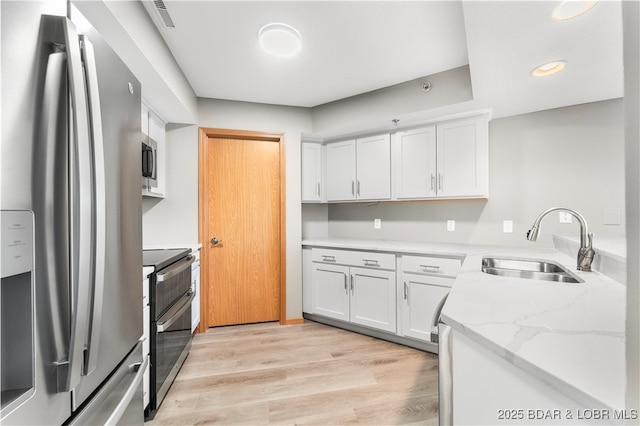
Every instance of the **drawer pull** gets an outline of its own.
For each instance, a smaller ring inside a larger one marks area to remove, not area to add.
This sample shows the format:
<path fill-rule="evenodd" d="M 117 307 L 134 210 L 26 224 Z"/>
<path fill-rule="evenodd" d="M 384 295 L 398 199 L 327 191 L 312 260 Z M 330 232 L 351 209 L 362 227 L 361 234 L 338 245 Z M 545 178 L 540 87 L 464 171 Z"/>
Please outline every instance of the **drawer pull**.
<path fill-rule="evenodd" d="M 335 262 L 336 260 L 335 256 L 329 255 L 322 255 L 322 260 L 326 262 Z"/>
<path fill-rule="evenodd" d="M 364 259 L 362 259 L 364 263 L 365 266 L 379 266 L 379 264 L 378 260 Z"/>
<path fill-rule="evenodd" d="M 428 271 L 435 272 L 439 271 L 440 267 L 441 266 L 433 265 L 428 265 L 420 264 L 422 265 L 418 265 L 426 272 L 430 272 Z"/>
<path fill-rule="evenodd" d="M 406 282 L 404 282 L 404 300 L 407 300 L 408 298 L 408 286 Z"/>

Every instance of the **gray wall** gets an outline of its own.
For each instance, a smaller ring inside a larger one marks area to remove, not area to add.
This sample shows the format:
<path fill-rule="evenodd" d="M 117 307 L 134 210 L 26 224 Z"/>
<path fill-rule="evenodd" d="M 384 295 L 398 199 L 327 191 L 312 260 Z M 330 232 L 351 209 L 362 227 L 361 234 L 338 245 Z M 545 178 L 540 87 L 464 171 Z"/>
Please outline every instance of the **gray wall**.
<path fill-rule="evenodd" d="M 156 245 L 177 246 L 192 245 L 198 242 L 198 126 L 169 124 L 166 128 L 166 195 L 164 199 L 148 197 L 143 197 L 143 246 L 148 247 Z"/>
<path fill-rule="evenodd" d="M 622 101 L 620 99 L 497 119 L 490 122 L 490 197 L 486 200 L 454 200 L 381 203 L 370 207 L 360 204 L 331 204 L 328 208 L 328 236 L 339 238 L 365 238 L 519 246 L 529 244 L 523 236 L 538 214 L 549 207 L 563 206 L 575 209 L 584 215 L 597 242 L 598 235 L 624 236 L 625 183 L 624 178 L 624 133 Z M 559 224 L 557 215 L 551 215 L 542 222 L 542 233 L 537 245 L 541 247 L 552 247 L 551 235 L 555 233 L 578 233 L 578 223 Z M 604 208 L 618 209 L 621 214 L 621 225 L 603 225 Z M 503 220 L 512 220 L 514 232 L 510 234 L 502 232 Z M 446 220 L 456 220 L 456 232 L 446 232 Z M 382 218 L 382 228 L 374 231 L 373 218 Z M 311 215 L 306 211 L 319 212 L 313 207 L 304 207 L 305 216 Z"/>

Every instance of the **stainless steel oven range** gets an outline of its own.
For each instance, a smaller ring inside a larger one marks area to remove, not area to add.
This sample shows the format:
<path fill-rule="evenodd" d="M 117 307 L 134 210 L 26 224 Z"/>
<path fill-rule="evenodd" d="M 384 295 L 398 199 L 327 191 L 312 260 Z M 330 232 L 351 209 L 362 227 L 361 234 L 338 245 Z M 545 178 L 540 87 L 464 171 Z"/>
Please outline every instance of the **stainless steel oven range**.
<path fill-rule="evenodd" d="M 143 265 L 154 267 L 154 272 L 150 277 L 150 359 L 151 363 L 150 376 L 150 400 L 149 405 L 145 412 L 145 418 L 152 419 L 160 405 L 188 354 L 192 343 L 191 324 L 191 304 L 195 296 L 191 288 L 191 264 L 196 260 L 189 249 L 167 249 L 163 250 L 143 250 Z"/>

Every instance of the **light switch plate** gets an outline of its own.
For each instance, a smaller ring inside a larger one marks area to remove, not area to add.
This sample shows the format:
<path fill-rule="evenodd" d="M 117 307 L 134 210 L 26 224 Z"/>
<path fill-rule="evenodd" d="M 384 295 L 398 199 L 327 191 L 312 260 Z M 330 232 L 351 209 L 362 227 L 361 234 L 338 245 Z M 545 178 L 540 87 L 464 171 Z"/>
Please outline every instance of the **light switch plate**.
<path fill-rule="evenodd" d="M 447 231 L 451 232 L 455 231 L 455 220 L 447 220 Z"/>
<path fill-rule="evenodd" d="M 503 232 L 506 233 L 513 233 L 513 221 L 511 220 L 504 220 L 503 223 Z"/>
<path fill-rule="evenodd" d="M 375 219 L 374 220 L 374 229 L 381 229 L 381 219 L 377 218 Z"/>

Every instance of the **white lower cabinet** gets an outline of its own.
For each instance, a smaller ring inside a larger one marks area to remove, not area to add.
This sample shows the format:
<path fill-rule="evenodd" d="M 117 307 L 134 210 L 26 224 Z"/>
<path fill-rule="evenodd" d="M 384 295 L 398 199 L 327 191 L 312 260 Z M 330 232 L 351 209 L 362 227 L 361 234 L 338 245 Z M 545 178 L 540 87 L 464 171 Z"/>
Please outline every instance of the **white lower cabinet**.
<path fill-rule="evenodd" d="M 395 280 L 395 271 L 383 271 L 360 268 L 350 268 L 351 293 L 350 306 L 350 322 L 390 332 L 396 332 Z"/>
<path fill-rule="evenodd" d="M 436 343 L 431 340 L 432 325 L 436 319 L 438 308 L 449 292 L 461 267 L 462 258 L 450 255 L 426 255 L 314 247 L 307 246 L 302 249 L 303 267 L 303 313 L 312 315 L 312 319 L 321 317 L 349 323 L 352 329 L 356 326 L 366 327 L 356 330 L 367 334 L 371 328 L 375 330 L 375 336 L 432 351 L 437 349 Z"/>
<path fill-rule="evenodd" d="M 399 308 L 402 318 L 402 324 L 401 329 L 402 335 L 423 341 L 431 342 L 431 329 L 433 324 L 437 322 L 437 307 L 447 295 L 461 266 L 461 258 L 402 255 L 401 260 L 401 289 L 402 298 Z"/>
<path fill-rule="evenodd" d="M 449 292 L 452 280 L 443 279 L 434 277 L 403 273 L 402 276 L 402 287 L 403 298 L 401 306 L 402 318 L 402 332 L 404 336 L 426 341 L 431 341 L 431 327 L 434 322 L 434 318 L 437 306 L 440 302 Z"/>
<path fill-rule="evenodd" d="M 376 329 L 396 333 L 396 322 L 395 271 L 366 268 L 317 262 L 313 262 L 311 269 L 312 279 L 311 283 L 312 291 L 312 313 L 339 320 Z M 372 265 L 381 263 L 373 259 L 366 259 L 376 254 L 358 252 L 345 252 L 345 258 L 355 258 L 351 253 L 357 253 L 357 257 L 363 257 Z M 340 251 L 332 250 L 330 258 L 334 258 Z"/>
<path fill-rule="evenodd" d="M 313 313 L 345 321 L 350 321 L 349 274 L 349 267 L 337 265 L 318 264 L 313 266 L 312 272 L 313 288 Z"/>

